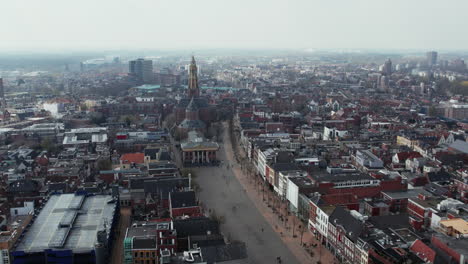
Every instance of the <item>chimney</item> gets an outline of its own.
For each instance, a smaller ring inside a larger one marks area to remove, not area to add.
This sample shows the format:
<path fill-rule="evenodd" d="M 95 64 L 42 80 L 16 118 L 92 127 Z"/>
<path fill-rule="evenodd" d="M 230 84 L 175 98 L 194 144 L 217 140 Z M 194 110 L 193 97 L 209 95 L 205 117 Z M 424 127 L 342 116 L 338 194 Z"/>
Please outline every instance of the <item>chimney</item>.
<path fill-rule="evenodd" d="M 427 197 L 423 194 L 421 193 L 419 193 L 418 196 L 419 199 L 422 200 L 426 200 Z"/>

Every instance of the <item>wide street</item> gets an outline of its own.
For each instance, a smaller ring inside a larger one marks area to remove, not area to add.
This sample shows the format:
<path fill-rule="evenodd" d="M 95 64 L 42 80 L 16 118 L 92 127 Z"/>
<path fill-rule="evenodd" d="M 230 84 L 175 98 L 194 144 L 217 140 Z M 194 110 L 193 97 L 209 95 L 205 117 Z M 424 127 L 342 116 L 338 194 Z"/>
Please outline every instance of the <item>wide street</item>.
<path fill-rule="evenodd" d="M 247 246 L 248 256 L 246 263 L 277 263 L 277 257 L 281 257 L 282 263 L 290 264 L 299 263 L 295 257 L 281 239 L 279 234 L 273 230 L 271 226 L 265 219 L 245 192 L 242 186 L 234 175 L 231 168 L 227 169 L 228 162 L 224 162 L 218 167 L 211 167 L 195 168 L 194 171 L 197 176 L 194 180 L 201 188 L 198 197 L 204 208 L 208 208 L 214 211 L 217 216 L 224 219 L 223 223 L 221 227 L 223 233 L 231 240 L 237 240 L 245 242 Z M 222 142 L 219 157 L 221 161 L 226 161 L 226 153 Z M 229 144 L 225 138 L 224 143 Z"/>
<path fill-rule="evenodd" d="M 223 123 L 222 141 L 218 153 L 218 159 L 222 161 L 220 167 L 205 167 L 191 168 L 195 175 L 193 181 L 197 186 L 199 200 L 207 215 L 214 213 L 217 217 L 222 219 L 221 229 L 228 239 L 242 241 L 246 243 L 249 257 L 244 263 L 278 263 L 277 258 L 281 257 L 281 263 L 336 263 L 334 256 L 319 243 L 305 227 L 301 234 L 299 222 L 294 215 L 282 216 L 289 221 L 289 225 L 278 218 L 278 213 L 273 211 L 266 201 L 270 201 L 275 195 L 270 192 L 260 192 L 258 182 L 242 172 L 240 165 L 236 161 L 232 147 L 227 123 Z M 182 167 L 179 151 L 175 146 L 176 142 L 171 138 L 173 157 L 180 168 Z M 300 245 L 306 243 L 307 249 Z"/>
<path fill-rule="evenodd" d="M 279 255 L 284 263 L 299 263 L 281 240 L 279 236 L 270 226 L 256 208 L 245 193 L 242 187 L 230 170 L 223 166 L 213 168 L 196 168 L 194 172 L 198 175 L 195 180 L 201 188 L 198 195 L 203 207 L 214 211 L 218 217 L 224 218 L 224 222 L 222 226 L 222 231 L 229 239 L 242 241 L 246 243 L 249 257 L 247 263 L 277 263 L 276 259 Z"/>

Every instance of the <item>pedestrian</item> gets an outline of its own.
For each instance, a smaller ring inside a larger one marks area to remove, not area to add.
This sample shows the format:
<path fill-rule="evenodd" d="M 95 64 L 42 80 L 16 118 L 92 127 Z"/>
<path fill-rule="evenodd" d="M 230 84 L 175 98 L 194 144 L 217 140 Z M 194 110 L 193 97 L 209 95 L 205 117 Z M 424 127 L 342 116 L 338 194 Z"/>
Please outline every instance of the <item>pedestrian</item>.
<path fill-rule="evenodd" d="M 277 262 L 280 264 L 282 263 L 281 257 L 278 256 L 277 258 Z"/>
<path fill-rule="evenodd" d="M 264 228 L 262 226 L 261 231 L 262 232 L 264 232 Z"/>

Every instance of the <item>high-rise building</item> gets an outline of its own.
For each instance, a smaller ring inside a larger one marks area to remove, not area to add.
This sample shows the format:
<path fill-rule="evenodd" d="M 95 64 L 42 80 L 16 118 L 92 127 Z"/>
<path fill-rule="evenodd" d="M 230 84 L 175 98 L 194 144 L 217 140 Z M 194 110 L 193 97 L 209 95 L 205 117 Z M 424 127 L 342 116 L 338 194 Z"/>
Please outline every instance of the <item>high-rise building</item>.
<path fill-rule="evenodd" d="M 4 92 L 3 80 L 4 79 L 0 78 L 0 110 L 2 115 L 5 111 L 6 107 L 6 102 Z"/>
<path fill-rule="evenodd" d="M 382 71 L 384 75 L 389 76 L 392 74 L 392 62 L 389 58 L 387 61 L 386 60 L 383 66 Z"/>
<path fill-rule="evenodd" d="M 450 66 L 454 71 L 465 72 L 467 69 L 465 62 L 461 59 L 459 58 L 452 61 L 451 60 Z"/>
<path fill-rule="evenodd" d="M 380 77 L 379 84 L 379 90 L 384 91 L 386 91 L 389 87 L 389 78 L 384 75 Z"/>
<path fill-rule="evenodd" d="M 153 69 L 153 65 L 152 60 L 147 60 L 140 58 L 136 60 L 134 60 L 129 62 L 129 73 L 132 75 L 137 77 L 141 82 L 146 83 L 150 83 L 152 82 L 154 78 Z"/>
<path fill-rule="evenodd" d="M 0 78 L 0 97 L 3 98 L 4 96 L 4 91 L 3 82 L 3 78 Z"/>
<path fill-rule="evenodd" d="M 189 98 L 194 97 L 198 97 L 200 94 L 198 83 L 197 71 L 197 67 L 195 61 L 194 56 L 192 56 L 192 60 L 190 65 L 189 68 L 188 87 L 188 94 Z"/>
<path fill-rule="evenodd" d="M 427 64 L 430 66 L 436 65 L 437 64 L 437 60 L 438 54 L 436 51 L 429 51 L 431 52 L 427 52 L 426 55 Z"/>

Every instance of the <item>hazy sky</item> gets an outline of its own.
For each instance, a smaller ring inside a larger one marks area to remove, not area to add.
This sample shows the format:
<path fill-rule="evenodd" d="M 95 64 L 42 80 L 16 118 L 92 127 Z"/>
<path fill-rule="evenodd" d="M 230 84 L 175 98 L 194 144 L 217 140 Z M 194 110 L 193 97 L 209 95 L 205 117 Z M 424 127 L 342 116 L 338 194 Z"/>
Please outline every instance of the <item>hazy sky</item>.
<path fill-rule="evenodd" d="M 306 49 L 310 48 L 393 49 L 431 49 L 444 50 L 453 49 L 468 50 L 468 0 L 26 0 L 0 0 L 0 50 L 88 49 L 181 49 L 220 48 L 281 48 Z"/>

